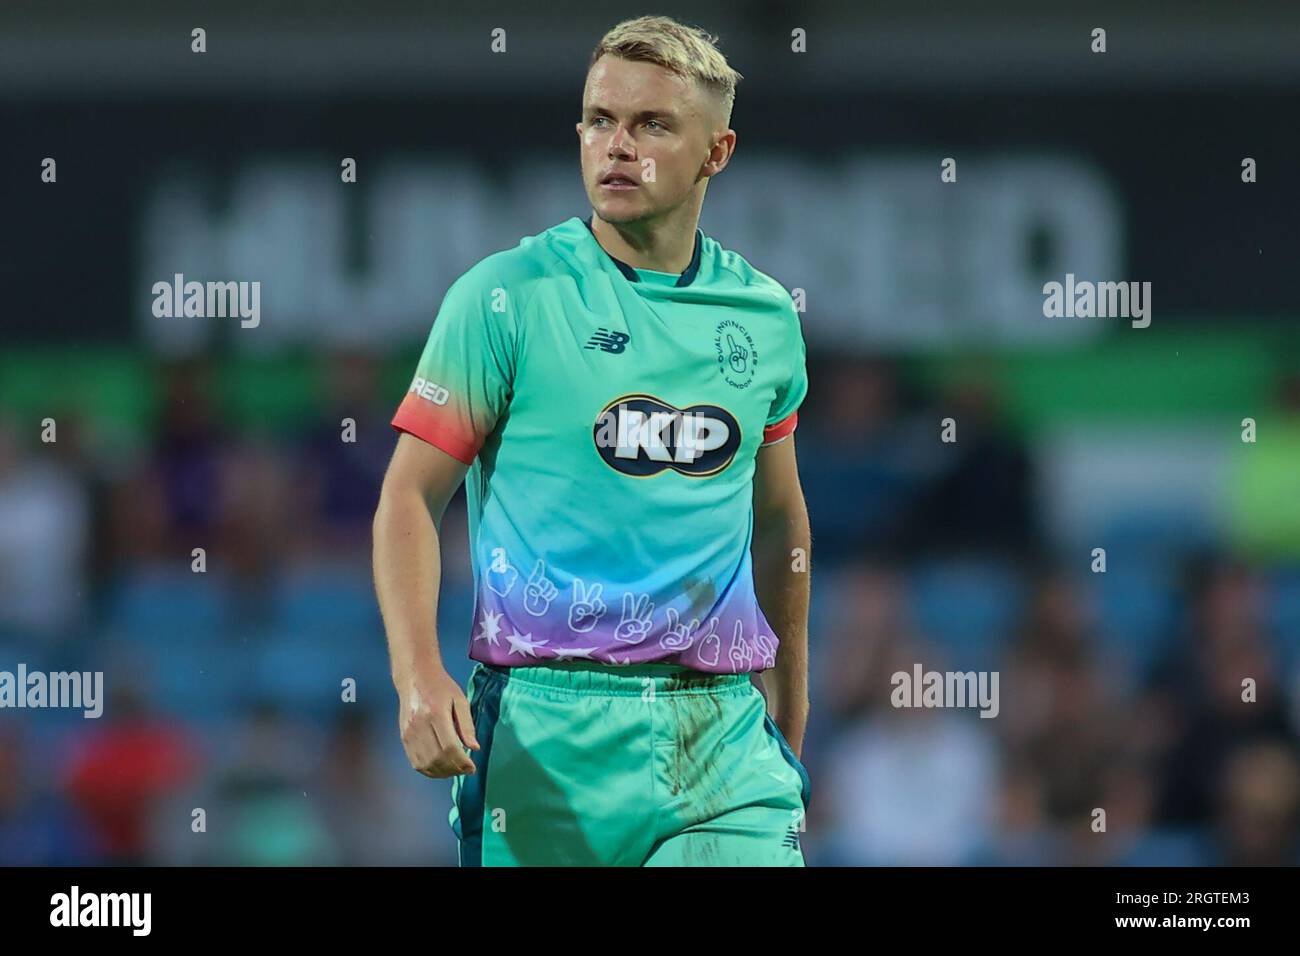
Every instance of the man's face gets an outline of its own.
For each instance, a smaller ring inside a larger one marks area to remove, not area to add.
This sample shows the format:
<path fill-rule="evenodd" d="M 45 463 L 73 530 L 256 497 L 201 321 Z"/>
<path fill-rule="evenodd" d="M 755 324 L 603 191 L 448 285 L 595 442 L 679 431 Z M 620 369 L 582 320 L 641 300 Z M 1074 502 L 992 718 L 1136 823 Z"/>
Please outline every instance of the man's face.
<path fill-rule="evenodd" d="M 652 218 L 675 208 L 687 199 L 705 171 L 720 120 L 717 107 L 698 84 L 654 64 L 627 60 L 607 55 L 600 58 L 590 70 L 584 92 L 582 121 L 578 124 L 583 182 L 593 209 L 606 222 L 623 223 Z"/>

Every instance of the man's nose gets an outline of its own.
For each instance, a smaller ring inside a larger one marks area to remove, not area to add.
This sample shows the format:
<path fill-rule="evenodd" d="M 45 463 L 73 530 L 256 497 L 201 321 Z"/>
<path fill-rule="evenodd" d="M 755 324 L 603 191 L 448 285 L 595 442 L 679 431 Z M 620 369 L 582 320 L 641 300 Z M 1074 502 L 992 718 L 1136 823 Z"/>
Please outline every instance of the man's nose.
<path fill-rule="evenodd" d="M 616 155 L 626 158 L 630 158 L 635 155 L 635 148 L 630 135 L 625 127 L 619 126 L 611 138 L 609 145 L 609 153 L 612 157 Z"/>

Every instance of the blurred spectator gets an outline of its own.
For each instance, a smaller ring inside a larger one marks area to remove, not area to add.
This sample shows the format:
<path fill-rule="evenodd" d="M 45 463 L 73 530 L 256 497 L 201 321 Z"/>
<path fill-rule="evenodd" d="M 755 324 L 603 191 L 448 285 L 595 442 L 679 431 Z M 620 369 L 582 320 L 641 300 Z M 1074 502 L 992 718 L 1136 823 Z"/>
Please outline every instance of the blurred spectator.
<path fill-rule="evenodd" d="M 884 361 L 819 358 L 810 375 L 810 392 L 797 432 L 801 480 L 810 508 L 810 520 L 819 561 L 836 563 L 880 552 L 896 538 L 898 517 L 913 495 L 923 461 L 925 437 L 900 407 L 896 377 L 892 366 Z"/>
<path fill-rule="evenodd" d="M 888 678 L 897 657 L 897 648 L 918 640 L 906 603 L 906 580 L 900 572 L 887 564 L 858 561 L 820 577 L 816 588 L 819 600 L 829 605 L 829 613 L 810 663 L 812 683 L 825 690 L 809 718 L 816 720 L 827 718 L 838 724 L 886 707 L 891 689 Z"/>
<path fill-rule="evenodd" d="M 1106 690 L 1117 682 L 1105 678 L 1095 653 L 1099 643 L 1086 616 L 1079 594 L 1068 579 L 1059 574 L 1045 574 L 1038 580 L 1016 640 L 1009 653 L 1002 685 L 1004 704 L 998 725 L 1010 758 L 1037 774 L 1045 816 L 1055 826 L 1072 826 L 1087 822 L 1091 809 L 1104 805 L 1103 795 L 1105 770 L 1118 764 L 1127 748 L 1138 746 L 1123 704 Z"/>
<path fill-rule="evenodd" d="M 318 414 L 305 429 L 297 450 L 293 503 L 301 518 L 293 524 L 299 556 L 316 561 L 368 552 L 371 527 L 383 477 L 398 434 L 389 425 L 395 409 L 384 399 L 377 380 L 378 366 L 373 355 L 360 350 L 334 353 L 327 361 L 316 406 Z M 352 419 L 346 442 L 344 420 Z"/>
<path fill-rule="evenodd" d="M 207 804 L 209 825 L 204 851 L 205 861 L 225 865 L 328 865 L 346 862 L 325 826 L 321 795 L 322 785 L 312 777 L 319 750 L 308 727 L 292 720 L 272 703 L 257 704 L 246 724 L 238 728 L 233 762 L 217 775 Z"/>
<path fill-rule="evenodd" d="M 282 457 L 266 437 L 236 436 L 222 424 L 214 404 L 210 368 L 202 361 L 183 361 L 164 369 L 162 409 L 153 446 L 143 467 L 123 482 L 116 496 L 114 521 L 116 548 L 126 562 L 190 563 L 193 549 L 203 547 L 209 561 L 217 560 L 235 575 L 253 583 L 273 568 L 284 546 L 286 502 L 290 499 Z"/>
<path fill-rule="evenodd" d="M 998 777 L 998 758 L 990 734 L 975 715 L 939 709 L 889 710 L 848 726 L 831 748 L 826 762 L 838 769 L 829 780 L 830 825 L 825 838 L 834 848 L 833 862 L 843 865 L 956 865 L 966 863 L 977 849 L 989 840 L 993 826 Z"/>
<path fill-rule="evenodd" d="M 991 838 L 995 820 L 999 769 L 991 721 L 960 710 L 895 708 L 890 701 L 893 674 L 900 671 L 910 674 L 917 661 L 927 670 L 944 670 L 941 654 L 921 641 L 907 638 L 898 630 L 887 632 L 869 627 L 875 645 L 866 650 L 841 641 L 834 664 L 852 668 L 862 676 L 842 686 L 834 701 L 839 712 L 858 714 L 841 725 L 821 764 L 834 770 L 825 780 L 825 796 L 809 813 L 822 829 L 817 846 L 823 862 L 835 865 L 953 865 L 965 863 Z M 878 598 L 865 604 L 880 611 L 893 602 L 877 589 Z M 869 657 L 873 664 L 864 672 L 849 662 L 856 654 Z M 858 701 L 846 696 L 852 686 Z"/>
<path fill-rule="evenodd" d="M 1261 738 L 1294 742 L 1274 658 L 1262 626 L 1262 594 L 1257 578 L 1243 565 L 1212 560 L 1194 565 L 1187 584 L 1191 605 L 1187 623 L 1153 678 L 1153 691 L 1173 725 L 1174 738 L 1163 766 L 1157 815 L 1162 823 L 1174 825 L 1206 825 L 1212 820 L 1218 787 L 1231 754 L 1242 745 Z M 1246 679 L 1254 681 L 1254 700 L 1244 700 Z"/>
<path fill-rule="evenodd" d="M 325 819 L 344 860 L 351 865 L 425 865 L 456 862 L 454 847 L 449 846 L 450 829 L 445 816 L 451 805 L 447 784 L 410 773 L 404 784 L 393 777 L 392 769 L 379 760 L 373 745 L 374 733 L 368 714 L 357 706 L 349 706 L 337 722 L 327 743 L 322 768 Z"/>
<path fill-rule="evenodd" d="M 1233 866 L 1300 866 L 1300 771 L 1294 750 L 1283 741 L 1248 745 L 1233 753 L 1224 765 L 1220 783 L 1216 845 L 1221 857 L 1214 863 Z"/>
<path fill-rule="evenodd" d="M 22 728 L 0 729 L 0 866 L 67 865 L 84 865 L 98 862 L 92 834 L 66 803 L 27 765 Z"/>
<path fill-rule="evenodd" d="M 990 378 L 982 375 L 961 379 L 933 412 L 932 428 L 935 466 L 915 495 L 901 525 L 898 549 L 910 554 L 950 553 L 973 551 L 978 554 L 998 554 L 1021 558 L 1037 554 L 1042 540 L 1036 495 L 1033 459 L 1021 439 L 1013 435 L 1003 413 L 996 387 Z M 955 420 L 955 442 L 941 443 L 941 419 Z"/>
<path fill-rule="evenodd" d="M 205 363 L 186 361 L 161 370 L 162 406 L 149 459 L 140 471 L 122 484 L 117 500 L 115 536 L 119 552 L 127 559 L 144 560 L 188 557 L 193 546 L 212 547 L 219 526 L 223 499 L 223 434 L 211 405 L 210 371 Z"/>
<path fill-rule="evenodd" d="M 266 577 L 278 569 L 287 555 L 290 523 L 287 517 L 296 493 L 291 483 L 288 464 L 271 439 L 261 437 L 233 444 L 227 452 L 226 493 L 221 513 L 221 534 L 218 556 L 248 590 L 266 587 Z"/>
<path fill-rule="evenodd" d="M 986 835 L 986 843 L 976 849 L 970 863 L 978 865 L 1049 865 L 1055 858 L 1053 832 L 1047 820 L 1043 780 L 1033 767 L 1009 755 L 1004 761 L 1000 790 L 997 803 L 997 829 Z"/>
<path fill-rule="evenodd" d="M 77 748 L 66 771 L 67 792 L 89 822 L 94 832 L 97 853 L 104 862 L 123 865 L 136 865 L 148 862 L 148 830 L 151 816 L 158 804 L 170 793 L 184 786 L 198 767 L 197 752 L 188 734 L 175 721 L 146 714 L 133 690 L 112 689 L 102 719 L 77 740 Z"/>
<path fill-rule="evenodd" d="M 47 637 L 65 634 L 80 622 L 88 588 L 85 575 L 90 521 L 89 499 L 84 478 L 64 462 L 75 463 L 78 432 L 72 416 L 55 418 L 56 442 L 40 453 L 29 453 L 26 447 L 34 445 L 39 422 L 29 424 L 33 439 L 24 442 L 16 422 L 0 415 L 0 630 L 7 628 L 26 631 Z M 53 453 L 59 448 L 65 452 L 62 458 Z"/>

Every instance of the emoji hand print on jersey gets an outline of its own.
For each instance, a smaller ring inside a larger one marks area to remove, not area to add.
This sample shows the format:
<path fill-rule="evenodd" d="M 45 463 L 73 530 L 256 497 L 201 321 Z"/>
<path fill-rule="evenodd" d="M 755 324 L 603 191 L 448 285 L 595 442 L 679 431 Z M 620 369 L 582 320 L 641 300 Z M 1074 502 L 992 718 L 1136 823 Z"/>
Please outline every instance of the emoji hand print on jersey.
<path fill-rule="evenodd" d="M 509 562 L 504 548 L 495 548 L 491 550 L 492 560 L 486 573 L 485 582 L 488 588 L 502 597 L 509 595 L 518 576 L 518 572 Z"/>
<path fill-rule="evenodd" d="M 601 599 L 603 585 L 599 583 L 593 584 L 589 589 L 581 578 L 575 578 L 573 584 L 573 597 L 569 611 L 568 618 L 570 629 L 576 632 L 586 632 L 592 630 L 608 609 Z"/>
<path fill-rule="evenodd" d="M 734 339 L 729 332 L 727 336 L 728 357 L 732 370 L 740 375 L 746 371 L 746 364 L 748 356 L 748 350 Z"/>
<path fill-rule="evenodd" d="M 630 592 L 623 595 L 621 620 L 614 630 L 614 638 L 621 642 L 633 645 L 642 643 L 646 638 L 651 627 L 652 615 L 655 606 L 648 594 L 642 594 L 636 599 Z"/>
<path fill-rule="evenodd" d="M 760 632 L 756 636 L 754 643 L 760 665 L 759 669 L 767 669 L 775 666 L 776 652 L 776 645 L 773 638 Z"/>
<path fill-rule="evenodd" d="M 696 645 L 695 653 L 698 660 L 709 666 L 713 666 L 718 663 L 721 652 L 721 636 L 715 632 L 717 618 L 712 618 L 708 631 Z"/>
<path fill-rule="evenodd" d="M 543 559 L 538 559 L 524 589 L 524 609 L 533 616 L 542 616 L 548 609 L 551 603 L 558 593 L 558 589 L 545 575 L 545 563 Z"/>
<path fill-rule="evenodd" d="M 667 650 L 684 651 L 694 643 L 700 624 L 699 619 L 692 619 L 689 625 L 680 623 L 677 611 L 670 607 L 667 611 L 668 622 L 666 631 L 660 640 L 660 646 Z M 716 628 L 717 618 L 712 618 L 709 628 L 710 633 Z"/>
<path fill-rule="evenodd" d="M 743 623 L 738 620 L 735 626 L 728 653 L 733 673 L 737 673 L 750 670 L 753 657 L 753 649 L 749 642 L 745 641 Z"/>

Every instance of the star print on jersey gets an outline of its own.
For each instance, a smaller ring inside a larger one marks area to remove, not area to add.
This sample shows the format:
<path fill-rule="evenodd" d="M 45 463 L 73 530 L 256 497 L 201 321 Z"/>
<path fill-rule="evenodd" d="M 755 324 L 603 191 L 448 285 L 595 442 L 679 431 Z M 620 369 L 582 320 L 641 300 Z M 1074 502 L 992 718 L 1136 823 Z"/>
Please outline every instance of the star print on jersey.
<path fill-rule="evenodd" d="M 531 633 L 521 635 L 516 628 L 507 638 L 510 654 L 519 654 L 530 657 L 538 657 L 536 651 L 549 643 L 548 639 L 540 639 L 534 640 Z"/>
<path fill-rule="evenodd" d="M 490 646 L 494 647 L 498 645 L 501 629 L 500 621 L 503 615 L 499 612 L 485 611 L 483 618 L 480 623 L 480 632 L 474 637 L 475 641 L 484 641 Z"/>
<path fill-rule="evenodd" d="M 583 648 L 575 648 L 553 649 L 556 659 L 568 659 L 579 658 L 590 659 L 592 653 L 598 649 L 596 646 Z"/>

